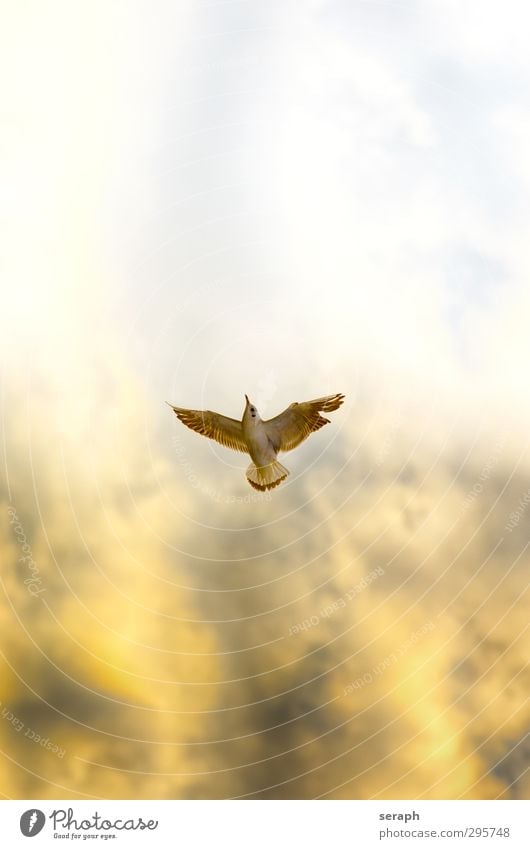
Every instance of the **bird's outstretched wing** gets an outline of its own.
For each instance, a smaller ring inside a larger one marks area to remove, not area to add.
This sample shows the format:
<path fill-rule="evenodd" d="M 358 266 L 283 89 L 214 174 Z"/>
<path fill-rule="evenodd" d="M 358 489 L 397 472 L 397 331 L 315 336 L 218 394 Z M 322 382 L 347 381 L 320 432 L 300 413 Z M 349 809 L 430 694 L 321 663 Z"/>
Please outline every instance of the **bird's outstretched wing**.
<path fill-rule="evenodd" d="M 299 403 L 295 402 L 277 416 L 264 422 L 268 436 L 276 451 L 288 451 L 293 449 L 306 439 L 312 432 L 316 431 L 329 422 L 329 419 L 322 417 L 319 412 L 331 412 L 339 408 L 344 399 L 344 395 L 340 394 L 323 397 L 315 400 Z"/>
<path fill-rule="evenodd" d="M 248 448 L 243 436 L 241 422 L 212 411 L 202 411 L 185 409 L 170 405 L 181 422 L 191 429 L 218 442 L 228 448 L 248 454 Z"/>

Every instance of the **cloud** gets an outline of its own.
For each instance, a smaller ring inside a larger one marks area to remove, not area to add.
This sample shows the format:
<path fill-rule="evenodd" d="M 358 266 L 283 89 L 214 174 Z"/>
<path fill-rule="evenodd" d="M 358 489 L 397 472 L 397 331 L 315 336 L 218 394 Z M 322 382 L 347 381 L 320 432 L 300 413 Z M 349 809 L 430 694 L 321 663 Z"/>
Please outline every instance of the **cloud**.
<path fill-rule="evenodd" d="M 11 12 L 12 43 L 24 39 L 31 60 L 12 88 L 7 148 L 16 175 L 11 185 L 7 307 L 1 315 L 5 367 L 0 545 L 5 566 L 0 610 L 6 714 L 0 720 L 1 785 L 9 796 L 194 797 L 524 798 L 528 789 L 523 777 L 526 511 L 512 528 L 507 525 L 528 487 L 527 400 L 522 392 L 527 358 L 527 213 L 517 200 L 527 177 L 525 152 L 513 139 L 524 127 L 525 92 L 513 88 L 506 103 L 491 84 L 491 65 L 518 72 L 501 43 L 488 59 L 495 22 L 488 8 L 476 43 L 440 5 L 353 11 L 345 5 L 315 4 L 299 9 L 216 8 L 212 21 L 184 6 L 165 5 L 155 20 L 144 3 L 91 8 L 90 21 L 60 4 L 31 30 L 19 12 Z M 347 402 L 330 425 L 285 460 L 292 476 L 270 499 L 256 498 L 243 479 L 246 460 L 179 428 L 163 400 L 239 415 L 247 391 L 269 416 L 292 401 L 327 392 L 346 391 Z M 58 743 L 64 756 L 38 745 L 27 729 Z M 453 74 L 465 92 L 445 86 Z"/>

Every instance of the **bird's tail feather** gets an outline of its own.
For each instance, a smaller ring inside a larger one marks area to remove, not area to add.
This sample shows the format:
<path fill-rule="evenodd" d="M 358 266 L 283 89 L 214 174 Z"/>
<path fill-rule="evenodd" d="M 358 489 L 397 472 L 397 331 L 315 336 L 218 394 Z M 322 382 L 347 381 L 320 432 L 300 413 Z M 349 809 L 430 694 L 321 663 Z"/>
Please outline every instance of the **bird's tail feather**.
<path fill-rule="evenodd" d="M 268 490 L 277 487 L 289 474 L 289 472 L 279 461 L 276 460 L 264 466 L 258 467 L 252 462 L 248 467 L 246 473 L 247 479 L 251 486 L 260 491 Z"/>

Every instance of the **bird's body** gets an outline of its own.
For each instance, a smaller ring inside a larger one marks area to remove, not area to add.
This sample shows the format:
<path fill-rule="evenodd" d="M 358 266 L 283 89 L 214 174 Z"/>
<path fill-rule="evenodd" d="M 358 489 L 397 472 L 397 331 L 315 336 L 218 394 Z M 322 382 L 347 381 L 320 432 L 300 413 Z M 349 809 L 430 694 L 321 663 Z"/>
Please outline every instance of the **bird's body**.
<path fill-rule="evenodd" d="M 249 454 L 253 462 L 249 466 L 246 473 L 250 485 L 262 491 L 277 487 L 290 473 L 277 459 L 278 451 L 288 451 L 296 447 L 312 433 L 330 421 L 319 414 L 321 411 L 330 412 L 339 408 L 344 399 L 342 393 L 302 403 L 293 403 L 280 414 L 272 419 L 264 421 L 260 417 L 256 408 L 245 395 L 246 405 L 241 422 L 211 411 L 188 410 L 170 405 L 181 422 L 197 432 L 215 440 L 226 447 Z"/>
<path fill-rule="evenodd" d="M 275 459 L 275 452 L 267 434 L 266 428 L 257 412 L 254 417 L 249 412 L 250 409 L 247 404 L 242 421 L 242 430 L 243 436 L 247 444 L 249 453 L 256 464 L 262 465 Z"/>
<path fill-rule="evenodd" d="M 247 479 L 251 485 L 258 490 L 270 489 L 280 484 L 289 474 L 288 470 L 276 460 L 277 452 L 271 440 L 267 430 L 267 423 L 262 421 L 257 410 L 247 399 L 242 421 L 242 433 L 248 448 L 248 452 L 253 462 L 247 469 Z"/>

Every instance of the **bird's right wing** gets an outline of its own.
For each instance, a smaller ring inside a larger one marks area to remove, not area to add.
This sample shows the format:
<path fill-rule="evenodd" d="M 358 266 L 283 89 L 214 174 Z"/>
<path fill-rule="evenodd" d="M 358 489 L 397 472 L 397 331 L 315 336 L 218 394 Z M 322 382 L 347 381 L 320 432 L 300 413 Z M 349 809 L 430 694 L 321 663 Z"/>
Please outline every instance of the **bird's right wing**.
<path fill-rule="evenodd" d="M 338 394 L 300 403 L 295 402 L 274 418 L 264 422 L 267 434 L 276 451 L 288 451 L 294 449 L 312 433 L 328 423 L 330 420 L 320 415 L 320 411 L 329 412 L 337 410 L 343 402 L 345 396 L 338 392 Z"/>
<path fill-rule="evenodd" d="M 198 433 L 214 440 L 225 447 L 248 454 L 248 448 L 243 436 L 241 422 L 212 411 L 205 411 L 191 410 L 170 405 L 180 421 L 188 427 Z"/>

